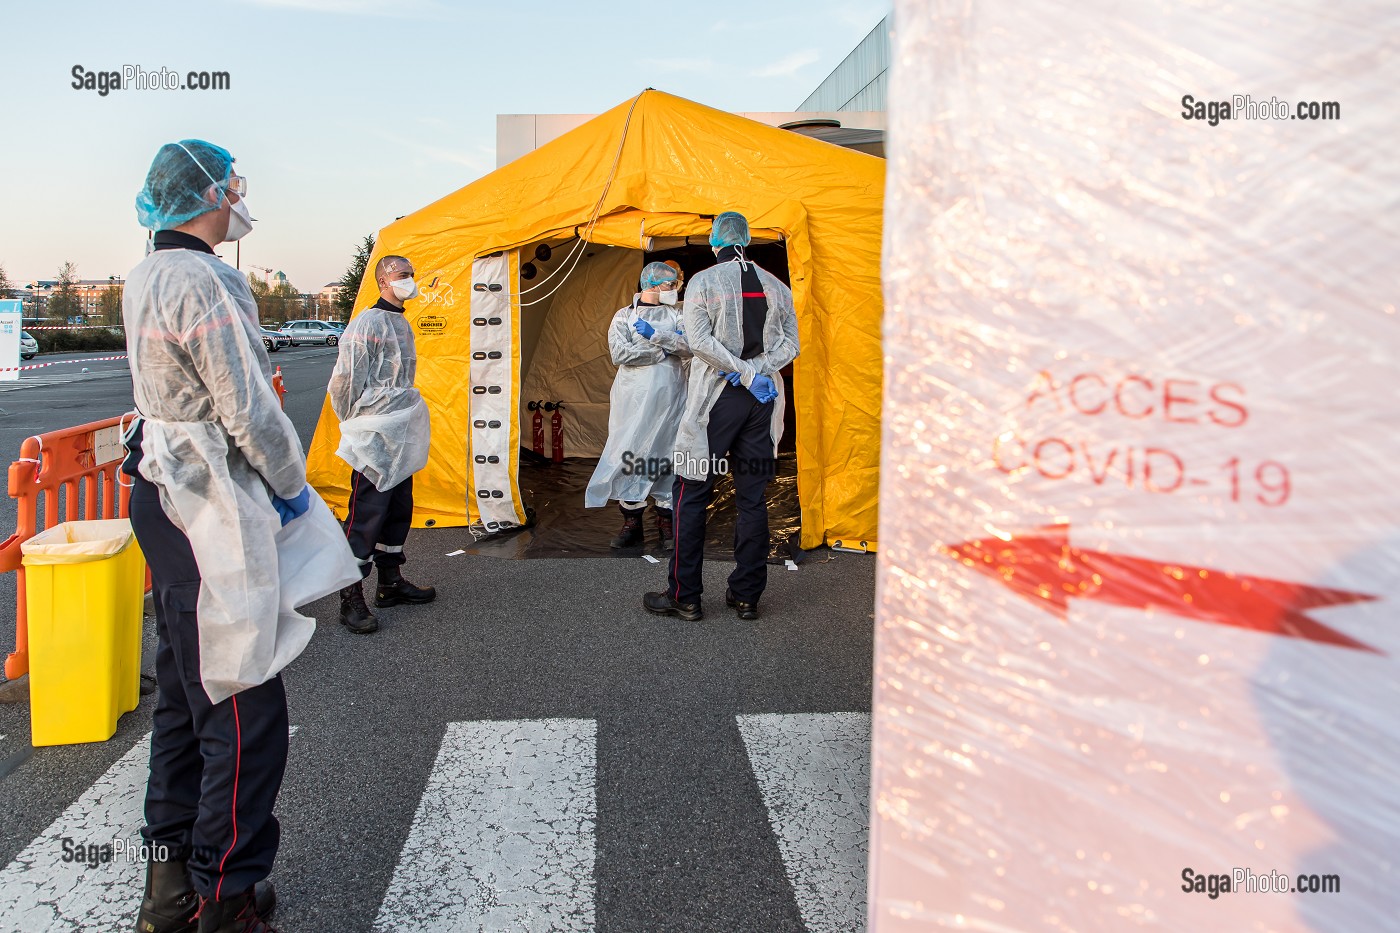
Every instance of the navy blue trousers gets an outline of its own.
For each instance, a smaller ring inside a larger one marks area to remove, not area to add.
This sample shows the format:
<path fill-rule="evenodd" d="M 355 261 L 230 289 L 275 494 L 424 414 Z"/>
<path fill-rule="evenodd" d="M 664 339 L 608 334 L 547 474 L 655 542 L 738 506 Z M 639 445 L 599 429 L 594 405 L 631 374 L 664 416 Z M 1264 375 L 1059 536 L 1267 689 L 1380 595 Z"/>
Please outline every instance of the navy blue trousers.
<path fill-rule="evenodd" d="M 711 411 L 708 427 L 708 442 L 712 459 L 725 458 L 734 482 L 738 512 L 734 538 L 735 567 L 727 582 L 736 600 L 757 604 L 766 586 L 769 533 L 765 489 L 776 468 L 770 432 L 774 402 L 761 404 L 747 388 L 726 385 Z M 674 551 L 669 574 L 669 594 L 680 603 L 699 603 L 703 589 L 702 578 L 707 510 L 717 477 L 713 470 L 704 480 L 687 479 L 677 475 L 673 485 L 673 529 Z"/>
<path fill-rule="evenodd" d="M 351 492 L 345 529 L 352 553 L 361 563 L 362 577 L 368 574 L 371 561 L 378 567 L 401 567 L 406 561 L 403 550 L 411 525 L 413 510 L 413 476 L 382 493 L 358 471 L 352 471 Z"/>
<path fill-rule="evenodd" d="M 135 475 L 129 511 L 133 529 L 151 570 L 158 631 L 156 677 L 159 690 L 154 718 L 143 836 L 148 844 L 166 846 L 172 858 L 187 859 L 195 888 L 203 898 L 229 899 L 269 876 L 280 840 L 280 826 L 272 812 L 285 770 L 289 743 L 288 712 L 281 675 L 214 705 L 201 684 L 196 610 L 201 577 L 187 537 L 163 513 L 157 487 Z"/>

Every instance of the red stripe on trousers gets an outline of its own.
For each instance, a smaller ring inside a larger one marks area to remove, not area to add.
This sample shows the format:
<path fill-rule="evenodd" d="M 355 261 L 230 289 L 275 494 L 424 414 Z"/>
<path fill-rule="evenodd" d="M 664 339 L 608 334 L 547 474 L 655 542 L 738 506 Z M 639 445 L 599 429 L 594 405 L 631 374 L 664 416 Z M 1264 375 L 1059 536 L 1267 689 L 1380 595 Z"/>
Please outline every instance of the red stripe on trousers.
<path fill-rule="evenodd" d="M 345 531 L 348 540 L 352 529 L 357 497 L 358 485 L 360 478 L 359 474 L 356 474 L 352 486 L 352 493 L 350 499 L 350 509 Z"/>
<path fill-rule="evenodd" d="M 679 523 L 685 487 L 682 483 L 681 493 L 675 504 L 673 514 L 673 572 L 676 578 L 676 588 L 672 598 L 679 601 L 680 582 L 679 577 Z"/>
<path fill-rule="evenodd" d="M 225 863 L 236 843 L 238 835 L 236 814 L 239 774 L 241 767 L 241 727 L 236 700 L 236 694 L 229 699 L 233 703 L 236 731 L 235 773 L 232 809 L 233 840 L 220 863 L 219 868 L 221 874 L 215 895 L 216 901 L 221 899 L 221 889 L 224 878 L 223 873 Z"/>

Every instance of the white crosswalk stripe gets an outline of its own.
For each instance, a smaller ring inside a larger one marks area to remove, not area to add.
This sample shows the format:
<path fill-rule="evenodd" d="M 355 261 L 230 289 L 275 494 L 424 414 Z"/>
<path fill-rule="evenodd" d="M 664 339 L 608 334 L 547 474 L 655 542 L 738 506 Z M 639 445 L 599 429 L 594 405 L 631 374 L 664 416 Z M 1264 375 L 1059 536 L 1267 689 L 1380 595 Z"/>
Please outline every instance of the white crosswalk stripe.
<path fill-rule="evenodd" d="M 140 829 L 144 822 L 144 798 L 149 771 L 150 737 L 147 733 L 0 872 L 0 930 L 101 933 L 131 929 L 143 892 L 145 868 L 136 856 L 141 844 Z M 78 847 L 112 845 L 112 861 L 95 863 L 63 860 L 66 852 L 76 853 Z"/>
<path fill-rule="evenodd" d="M 844 933 L 865 928 L 871 717 L 863 713 L 831 713 L 823 714 L 763 714 L 738 717 L 738 723 L 800 911 L 808 933 Z"/>
<path fill-rule="evenodd" d="M 450 723 L 374 926 L 376 931 L 586 931 L 594 928 L 596 724 L 591 720 L 548 720 Z"/>
<path fill-rule="evenodd" d="M 94 369 L 87 373 L 63 373 L 57 372 L 28 375 L 18 382 L 0 383 L 0 393 L 20 391 L 26 389 L 61 386 L 129 376 L 129 370 L 124 367 L 109 369 Z"/>
<path fill-rule="evenodd" d="M 102 931 L 124 929 L 132 924 L 142 895 L 145 868 L 139 862 L 118 856 L 108 863 L 64 862 L 64 839 L 71 840 L 70 847 L 92 845 L 139 846 L 151 741 L 148 733 L 117 761 L 0 873 L 0 930 L 47 931 Z"/>

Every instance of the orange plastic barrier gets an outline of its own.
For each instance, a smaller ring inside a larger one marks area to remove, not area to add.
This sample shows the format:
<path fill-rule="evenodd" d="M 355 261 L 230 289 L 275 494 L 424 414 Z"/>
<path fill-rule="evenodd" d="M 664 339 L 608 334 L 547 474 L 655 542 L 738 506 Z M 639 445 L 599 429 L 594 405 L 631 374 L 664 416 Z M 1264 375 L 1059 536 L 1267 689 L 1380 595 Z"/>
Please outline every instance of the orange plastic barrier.
<path fill-rule="evenodd" d="M 18 502 L 17 530 L 0 545 L 0 572 L 17 571 L 15 651 L 5 659 L 5 676 L 12 680 L 29 672 L 25 571 L 21 562 L 21 543 L 48 528 L 65 521 L 126 517 L 129 491 L 117 482 L 118 470 L 126 452 L 120 443 L 120 416 L 28 438 L 21 446 L 19 458 L 9 468 L 9 495 Z"/>

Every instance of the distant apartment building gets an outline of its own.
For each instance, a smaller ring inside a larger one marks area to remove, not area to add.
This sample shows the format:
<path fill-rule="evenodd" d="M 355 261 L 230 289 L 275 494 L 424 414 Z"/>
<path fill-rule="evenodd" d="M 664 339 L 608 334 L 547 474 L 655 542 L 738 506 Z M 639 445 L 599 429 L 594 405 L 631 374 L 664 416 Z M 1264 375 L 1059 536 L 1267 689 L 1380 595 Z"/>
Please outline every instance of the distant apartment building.
<path fill-rule="evenodd" d="M 103 316 L 102 299 L 107 292 L 115 290 L 119 294 L 125 283 L 121 276 L 113 276 L 103 280 L 80 280 L 77 284 L 78 296 L 82 306 L 82 314 L 91 321 L 98 323 L 117 323 L 120 319 L 119 315 L 114 316 L 113 320 L 109 321 Z"/>
<path fill-rule="evenodd" d="M 17 290 L 21 293 L 23 305 L 23 317 L 26 323 L 39 321 L 47 315 L 47 307 L 48 299 L 57 282 L 50 280 L 34 280 Z"/>
<path fill-rule="evenodd" d="M 74 317 L 81 317 L 92 323 L 119 323 L 119 318 L 109 321 L 105 319 L 102 306 L 102 298 L 108 291 L 123 288 L 125 284 L 124 277 L 112 276 L 105 279 L 83 279 L 73 283 L 78 304 Z M 49 301 L 59 287 L 58 280 L 35 280 L 11 292 L 17 297 L 23 301 L 23 316 L 26 321 L 39 322 L 47 317 Z"/>

